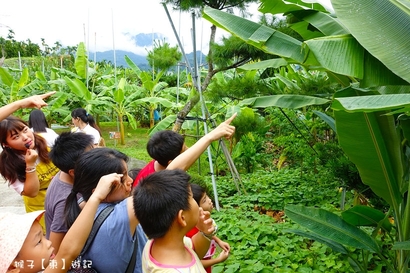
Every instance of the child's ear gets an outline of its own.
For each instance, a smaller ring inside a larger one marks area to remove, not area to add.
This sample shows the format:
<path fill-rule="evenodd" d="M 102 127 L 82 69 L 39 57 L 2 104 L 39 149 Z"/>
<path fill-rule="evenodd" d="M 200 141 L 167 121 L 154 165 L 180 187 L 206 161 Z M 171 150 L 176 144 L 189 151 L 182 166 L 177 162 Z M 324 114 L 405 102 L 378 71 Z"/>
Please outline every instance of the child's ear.
<path fill-rule="evenodd" d="M 74 169 L 70 169 L 68 172 L 68 173 L 70 176 L 74 177 Z"/>
<path fill-rule="evenodd" d="M 184 213 L 184 212 L 185 211 L 181 210 L 178 212 L 177 219 L 178 224 L 182 226 L 183 227 L 185 227 L 187 225 L 186 220 Z"/>

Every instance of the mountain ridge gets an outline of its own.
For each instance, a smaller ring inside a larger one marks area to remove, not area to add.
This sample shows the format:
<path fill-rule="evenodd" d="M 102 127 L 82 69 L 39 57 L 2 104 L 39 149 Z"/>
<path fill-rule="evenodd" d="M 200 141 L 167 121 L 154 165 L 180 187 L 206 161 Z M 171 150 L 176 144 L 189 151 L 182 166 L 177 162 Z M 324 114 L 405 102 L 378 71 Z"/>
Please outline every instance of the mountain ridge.
<path fill-rule="evenodd" d="M 115 55 L 116 65 L 124 67 L 129 68 L 129 67 L 125 60 L 125 54 L 142 70 L 149 70 L 151 69 L 145 56 L 136 54 L 132 52 L 128 51 L 120 50 L 115 50 Z M 108 50 L 110 51 L 96 52 L 90 52 L 90 60 L 94 60 L 94 53 L 96 62 L 100 62 L 105 61 L 114 64 L 114 50 Z M 186 54 L 189 62 L 192 67 L 193 64 L 194 52 L 190 52 L 192 53 Z M 206 56 L 201 51 L 197 51 L 197 60 L 203 59 L 201 60 L 206 60 Z"/>

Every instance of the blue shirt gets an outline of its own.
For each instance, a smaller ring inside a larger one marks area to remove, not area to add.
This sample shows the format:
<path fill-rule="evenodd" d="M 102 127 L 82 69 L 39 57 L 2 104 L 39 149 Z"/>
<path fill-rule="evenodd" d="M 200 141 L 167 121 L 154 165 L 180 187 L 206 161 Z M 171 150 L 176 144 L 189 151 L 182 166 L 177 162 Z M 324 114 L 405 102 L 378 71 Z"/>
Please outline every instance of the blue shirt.
<path fill-rule="evenodd" d="M 130 231 L 129 226 L 129 219 L 127 209 L 127 201 L 126 199 L 115 205 L 115 208 L 102 224 L 91 245 L 83 257 L 84 260 L 92 261 L 92 267 L 96 269 L 99 273 L 123 273 L 125 272 L 131 258 L 134 247 L 134 240 L 138 239 L 137 258 L 134 273 L 142 273 L 141 257 L 147 238 L 140 225 L 137 226 L 136 231 L 133 236 Z M 99 212 L 110 204 L 104 203 L 99 206 L 96 216 Z"/>

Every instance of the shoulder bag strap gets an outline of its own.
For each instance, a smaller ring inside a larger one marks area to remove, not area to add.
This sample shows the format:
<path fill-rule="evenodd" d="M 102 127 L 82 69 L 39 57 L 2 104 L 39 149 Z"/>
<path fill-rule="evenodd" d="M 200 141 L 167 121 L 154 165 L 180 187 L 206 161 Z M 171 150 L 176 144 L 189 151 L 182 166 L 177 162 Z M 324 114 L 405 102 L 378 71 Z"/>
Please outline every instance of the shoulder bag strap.
<path fill-rule="evenodd" d="M 92 229 L 82 250 L 80 254 L 80 256 L 84 256 L 82 255 L 86 252 L 93 241 L 95 236 L 97 233 L 100 227 L 107 217 L 110 215 L 114 208 L 114 205 L 109 205 L 101 211 L 99 215 L 95 218 Z"/>
<path fill-rule="evenodd" d="M 138 245 L 138 233 L 137 235 L 138 229 L 136 229 L 136 237 L 134 243 L 134 247 L 130 262 L 129 263 L 128 265 L 125 273 L 130 273 L 134 272 L 134 270 L 136 262 L 136 257 Z"/>

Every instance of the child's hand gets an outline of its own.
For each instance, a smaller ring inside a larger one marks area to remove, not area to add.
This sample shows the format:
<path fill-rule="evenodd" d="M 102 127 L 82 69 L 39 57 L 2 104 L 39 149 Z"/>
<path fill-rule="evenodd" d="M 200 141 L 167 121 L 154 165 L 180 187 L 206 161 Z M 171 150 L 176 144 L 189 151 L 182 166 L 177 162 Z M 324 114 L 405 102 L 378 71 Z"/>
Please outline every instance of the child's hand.
<path fill-rule="evenodd" d="M 222 137 L 226 137 L 224 138 L 229 139 L 233 135 L 235 131 L 235 127 L 231 125 L 230 124 L 237 115 L 237 113 L 234 113 L 231 117 L 223 122 L 217 127 L 212 131 L 209 134 L 209 135 L 213 141 L 216 140 L 220 139 Z"/>
<path fill-rule="evenodd" d="M 35 166 L 36 161 L 38 157 L 38 154 L 36 150 L 32 149 L 27 149 L 26 152 L 25 157 L 26 167 L 31 167 Z"/>
<path fill-rule="evenodd" d="M 121 183 L 121 179 L 123 176 L 123 174 L 111 173 L 112 174 L 105 175 L 101 177 L 96 188 L 95 188 L 93 193 L 92 196 L 96 197 L 98 200 L 103 201 L 115 186 Z"/>
<path fill-rule="evenodd" d="M 222 262 L 226 260 L 229 256 L 229 253 L 231 252 L 224 250 L 222 250 L 218 256 L 218 258 L 216 258 L 220 261 L 218 262 Z"/>
<path fill-rule="evenodd" d="M 219 241 L 221 242 L 218 242 L 218 245 L 225 251 L 230 252 L 230 245 L 227 243 L 223 241 Z"/>
<path fill-rule="evenodd" d="M 200 206 L 199 208 L 199 218 L 196 226 L 198 229 L 199 230 L 206 234 L 212 234 L 215 230 L 215 226 L 213 225 L 213 221 L 210 217 L 210 212 L 206 211 L 204 211 Z"/>

